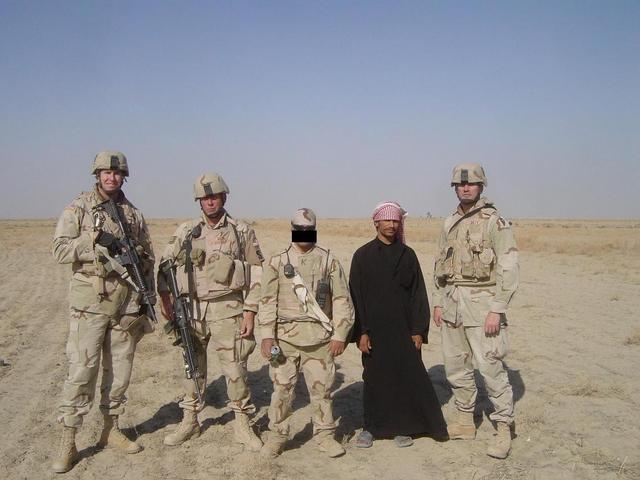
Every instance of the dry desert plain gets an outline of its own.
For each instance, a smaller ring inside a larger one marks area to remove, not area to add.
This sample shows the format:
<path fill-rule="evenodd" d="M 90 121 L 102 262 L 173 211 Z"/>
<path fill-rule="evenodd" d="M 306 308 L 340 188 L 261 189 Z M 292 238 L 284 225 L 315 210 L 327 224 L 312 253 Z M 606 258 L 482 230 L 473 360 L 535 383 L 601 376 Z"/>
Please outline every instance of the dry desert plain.
<path fill-rule="evenodd" d="M 338 360 L 338 374 L 335 387 L 335 413 L 339 420 L 338 436 L 348 453 L 331 461 L 313 447 L 308 399 L 302 380 L 298 386 L 291 438 L 283 455 L 275 460 L 263 460 L 233 443 L 223 378 L 213 354 L 210 358 L 210 376 L 206 396 L 207 406 L 202 414 L 203 436 L 180 447 L 164 447 L 161 439 L 178 424 L 181 414 L 176 401 L 181 389 L 180 353 L 159 330 L 145 337 L 139 345 L 128 395 L 128 410 L 121 420 L 128 436 L 135 437 L 146 447 L 140 454 L 127 456 L 111 450 L 99 451 L 95 446 L 100 430 L 100 413 L 95 405 L 77 439 L 82 459 L 64 478 L 79 479 L 169 478 L 174 479 L 414 479 L 640 479 L 640 221 L 573 221 L 518 220 L 514 226 L 521 253 L 521 286 L 509 313 L 511 348 L 507 363 L 515 393 L 517 421 L 511 457 L 501 462 L 484 455 L 493 431 L 486 414 L 491 408 L 482 389 L 476 413 L 477 440 L 439 443 L 420 437 L 411 448 L 397 449 L 391 441 L 376 441 L 372 449 L 358 450 L 351 444 L 362 423 L 360 354 L 352 344 Z M 56 265 L 49 250 L 56 220 L 28 221 L 0 220 L 0 453 L 0 479 L 39 479 L 56 477 L 48 469 L 58 443 L 59 427 L 55 422 L 56 407 L 66 371 L 67 299 L 69 265 Z M 352 252 L 374 235 L 369 220 L 322 220 L 319 225 L 319 243 L 332 249 L 348 271 Z M 408 243 L 417 251 L 429 289 L 437 234 L 441 220 L 410 218 L 407 225 Z M 250 382 L 256 407 L 255 428 L 263 434 L 267 427 L 266 413 L 272 389 L 265 362 L 256 350 L 250 358 Z M 423 357 L 447 416 L 451 416 L 452 396 L 444 378 L 439 330 L 432 325 L 428 345 L 423 346 Z M 275 253 L 288 242 L 288 221 L 259 219 L 253 222 L 265 254 Z M 178 220 L 154 220 L 149 223 L 156 251 L 159 255 Z"/>

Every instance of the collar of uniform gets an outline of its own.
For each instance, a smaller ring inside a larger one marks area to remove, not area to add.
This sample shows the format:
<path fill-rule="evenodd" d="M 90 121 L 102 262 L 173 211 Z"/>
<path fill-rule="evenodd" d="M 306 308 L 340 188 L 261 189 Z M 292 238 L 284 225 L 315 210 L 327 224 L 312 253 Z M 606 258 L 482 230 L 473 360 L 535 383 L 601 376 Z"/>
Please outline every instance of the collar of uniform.
<path fill-rule="evenodd" d="M 294 243 L 291 243 L 292 247 L 296 253 L 303 256 L 311 253 L 312 252 L 317 248 L 318 248 L 317 245 L 314 245 L 313 247 L 306 251 L 301 250 L 299 246 Z"/>
<path fill-rule="evenodd" d="M 211 225 L 208 220 L 208 218 L 203 212 L 201 216 L 201 217 L 206 227 L 212 229 L 218 229 L 223 227 L 227 225 L 228 217 L 228 213 L 225 211 L 220 219 L 215 225 Z"/>

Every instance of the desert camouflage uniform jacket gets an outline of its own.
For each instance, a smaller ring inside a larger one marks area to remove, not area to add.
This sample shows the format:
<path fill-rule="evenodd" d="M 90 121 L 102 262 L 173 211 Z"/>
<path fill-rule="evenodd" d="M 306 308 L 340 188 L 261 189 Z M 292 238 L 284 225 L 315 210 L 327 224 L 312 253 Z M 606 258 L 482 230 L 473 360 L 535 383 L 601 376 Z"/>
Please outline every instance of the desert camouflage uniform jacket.
<path fill-rule="evenodd" d="M 179 226 L 170 240 L 163 254 L 161 262 L 171 257 L 178 265 L 177 276 L 180 291 L 184 294 L 188 293 L 188 280 L 184 270 L 181 266 L 185 264 L 184 241 L 188 234 L 198 225 L 202 228 L 200 235 L 192 240 L 192 250 L 191 254 L 194 270 L 195 300 L 209 302 L 207 312 L 217 319 L 229 318 L 241 314 L 243 310 L 257 312 L 260 295 L 260 282 L 263 258 L 254 230 L 246 223 L 233 218 L 226 212 L 215 226 L 209 224 L 204 214 L 199 218 L 185 222 Z M 158 291 L 162 293 L 169 290 L 163 276 L 158 275 Z"/>
<path fill-rule="evenodd" d="M 518 251 L 510 223 L 502 217 L 489 199 L 482 197 L 465 215 L 460 207 L 446 219 L 440 236 L 434 274 L 436 287 L 433 296 L 433 306 L 443 306 L 443 298 L 447 289 L 451 285 L 473 287 L 475 291 L 485 291 L 493 296 L 490 305 L 490 310 L 496 313 L 505 313 L 518 286 L 519 276 Z"/>
<path fill-rule="evenodd" d="M 110 267 L 107 250 L 99 245 L 94 245 L 94 227 L 97 214 L 102 223 L 102 230 L 122 240 L 123 234 L 115 222 L 104 212 L 94 207 L 105 201 L 96 185 L 92 191 L 82 193 L 65 208 L 58 221 L 53 240 L 53 255 L 58 262 L 64 264 L 71 263 L 73 273 L 70 284 L 69 297 L 71 308 L 82 311 L 111 315 L 119 315 L 138 312 L 140 295 Z M 143 271 L 151 292 L 154 288 L 153 277 L 154 257 L 149 232 L 142 213 L 120 192 L 115 202 L 122 210 L 143 265 Z"/>
<path fill-rule="evenodd" d="M 354 324 L 354 312 L 349 292 L 348 281 L 338 260 L 325 249 L 315 246 L 307 252 L 301 251 L 293 244 L 288 250 L 273 256 L 265 267 L 263 275 L 262 297 L 260 305 L 259 328 L 262 338 L 276 338 L 298 346 L 308 346 L 320 344 L 331 340 L 346 341 Z M 324 277 L 329 281 L 331 292 L 325 305 L 323 311 L 331 321 L 332 332 L 323 326 L 320 321 L 312 316 L 295 294 L 293 279 L 288 279 L 284 274 L 284 266 L 289 261 L 300 275 L 310 294 L 315 297 L 319 281 Z"/>

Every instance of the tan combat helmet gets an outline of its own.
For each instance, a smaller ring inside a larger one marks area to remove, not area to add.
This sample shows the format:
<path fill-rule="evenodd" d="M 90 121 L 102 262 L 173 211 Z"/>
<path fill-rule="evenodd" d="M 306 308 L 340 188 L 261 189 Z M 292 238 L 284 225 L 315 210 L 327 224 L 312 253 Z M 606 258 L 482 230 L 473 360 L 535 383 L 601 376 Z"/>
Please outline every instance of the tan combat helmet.
<path fill-rule="evenodd" d="M 312 209 L 306 208 L 299 208 L 295 213 L 291 220 L 292 229 L 306 230 L 315 229 L 316 227 L 316 216 Z"/>
<path fill-rule="evenodd" d="M 223 193 L 227 194 L 230 193 L 229 189 L 223 178 L 216 173 L 211 172 L 200 175 L 196 180 L 194 184 L 194 200 L 195 200 L 219 193 Z"/>
<path fill-rule="evenodd" d="M 92 171 L 93 176 L 101 170 L 118 170 L 124 173 L 124 177 L 129 176 L 129 172 L 127 160 L 125 156 L 122 152 L 114 151 L 102 151 L 96 155 L 93 162 Z"/>
<path fill-rule="evenodd" d="M 487 179 L 483 167 L 477 163 L 465 163 L 454 166 L 452 174 L 451 186 L 464 183 L 480 183 L 486 187 L 487 185 Z"/>

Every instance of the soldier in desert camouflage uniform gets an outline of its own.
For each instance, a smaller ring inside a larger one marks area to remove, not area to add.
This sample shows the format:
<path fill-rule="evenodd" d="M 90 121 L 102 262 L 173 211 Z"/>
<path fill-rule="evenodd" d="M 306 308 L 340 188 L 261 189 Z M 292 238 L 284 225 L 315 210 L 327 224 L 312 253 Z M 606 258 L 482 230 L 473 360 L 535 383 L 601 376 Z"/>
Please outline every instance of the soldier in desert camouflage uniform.
<path fill-rule="evenodd" d="M 333 416 L 330 390 L 334 381 L 335 369 L 334 357 L 342 354 L 354 320 L 347 279 L 338 260 L 327 250 L 315 244 L 316 216 L 312 210 L 304 208 L 297 211 L 292 220 L 292 244 L 284 251 L 272 257 L 264 270 L 262 296 L 260 305 L 259 326 L 262 339 L 261 348 L 263 356 L 271 359 L 270 375 L 274 386 L 269 413 L 271 433 L 261 453 L 271 458 L 280 454 L 289 435 L 289 421 L 298 373 L 303 370 L 313 409 L 313 430 L 319 449 L 333 458 L 344 454 L 345 450 L 334 438 L 336 423 Z M 272 348 L 277 345 L 282 354 L 274 359 Z M 296 236 L 309 237 L 300 241 Z"/>
<path fill-rule="evenodd" d="M 511 426 L 514 420 L 513 392 L 502 360 L 507 352 L 507 308 L 517 288 L 519 275 L 518 252 L 510 223 L 501 217 L 493 203 L 480 195 L 487 183 L 483 167 L 474 163 L 458 165 L 454 168 L 452 182 L 460 203 L 456 211 L 445 220 L 439 243 L 439 253 L 435 263 L 434 323 L 438 326 L 442 325 L 442 338 L 445 367 L 447 378 L 452 387 L 457 410 L 455 421 L 449 424 L 450 439 L 475 439 L 474 410 L 477 394 L 474 376 L 474 362 L 483 378 L 494 411 L 490 416 L 497 428 L 495 440 L 488 448 L 488 455 L 498 458 L 506 458 L 511 448 Z"/>
<path fill-rule="evenodd" d="M 202 397 L 206 386 L 207 345 L 212 342 L 226 380 L 229 404 L 235 415 L 234 428 L 235 440 L 254 451 L 260 450 L 262 443 L 251 428 L 248 415 L 255 412 L 247 382 L 247 359 L 255 348 L 254 329 L 254 318 L 258 308 L 263 257 L 253 229 L 247 224 L 231 217 L 224 207 L 229 190 L 222 177 L 215 173 L 200 175 L 194 184 L 194 197 L 202 209 L 201 217 L 181 224 L 169 241 L 161 260 L 173 259 L 178 266 L 177 278 L 181 292 L 190 296 L 194 306 L 194 328 L 198 368 L 202 376 L 198 381 Z M 193 380 L 185 380 L 186 393 L 179 405 L 183 410 L 183 419 L 177 430 L 165 437 L 164 444 L 174 446 L 199 436 L 201 431 L 196 414 L 205 407 L 199 401 Z M 162 302 L 162 313 L 167 319 L 172 317 L 172 300 L 163 275 L 158 275 L 158 289 Z M 193 262 L 193 292 L 188 291 L 189 282 L 183 266 L 185 262 L 185 241 L 191 237 L 191 258 Z"/>
<path fill-rule="evenodd" d="M 116 264 L 111 251 L 116 240 L 124 237 L 116 223 L 98 205 L 112 197 L 123 214 L 143 264 L 148 286 L 153 292 L 153 272 L 154 258 L 148 230 L 141 212 L 128 201 L 121 189 L 125 177 L 129 175 L 127 160 L 121 152 L 105 151 L 95 156 L 92 171 L 98 181 L 92 191 L 83 193 L 64 209 L 56 228 L 53 244 L 53 255 L 59 263 L 71 264 L 73 273 L 70 284 L 69 297 L 71 311 L 67 355 L 69 363 L 69 374 L 64 385 L 58 420 L 65 426 L 59 453 L 51 468 L 59 474 L 71 469 L 77 458 L 75 434 L 92 406 L 101 355 L 103 369 L 100 408 L 104 416 L 104 427 L 98 446 L 114 446 L 128 453 L 138 453 L 142 447 L 126 438 L 118 429 L 118 416 L 123 413 L 126 400 L 125 393 L 129 384 L 136 344 L 144 334 L 153 330 L 153 325 L 141 310 L 141 299 L 132 286 L 118 272 L 120 266 Z"/>

